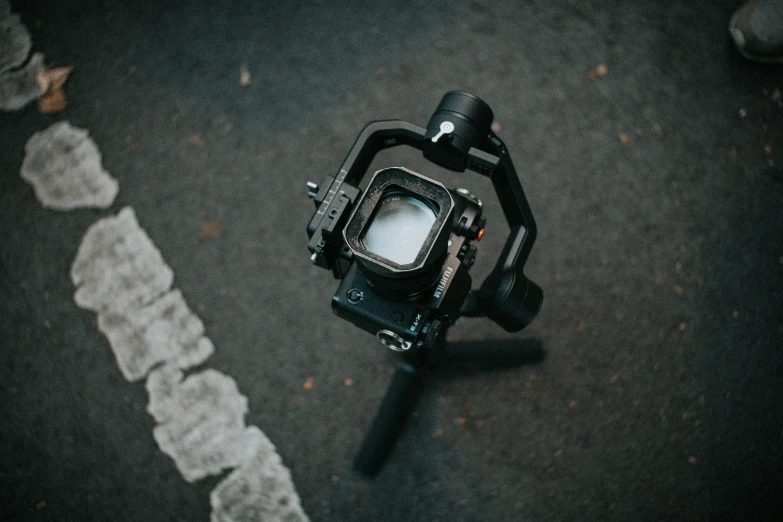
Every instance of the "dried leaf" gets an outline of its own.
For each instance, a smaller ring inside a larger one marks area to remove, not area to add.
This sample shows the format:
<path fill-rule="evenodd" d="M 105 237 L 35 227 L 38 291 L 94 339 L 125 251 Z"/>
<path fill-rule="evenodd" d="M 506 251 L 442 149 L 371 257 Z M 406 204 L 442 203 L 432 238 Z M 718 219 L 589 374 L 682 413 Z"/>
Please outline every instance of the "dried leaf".
<path fill-rule="evenodd" d="M 618 136 L 620 140 L 623 144 L 626 144 L 631 143 L 632 139 L 628 134 L 624 133 L 619 133 Z"/>
<path fill-rule="evenodd" d="M 40 112 L 45 113 L 57 113 L 62 111 L 67 107 L 68 103 L 63 91 L 62 90 L 63 85 L 72 71 L 74 67 L 61 67 L 52 69 L 44 68 L 38 68 L 36 75 L 36 83 L 43 94 L 38 103 Z"/>
<path fill-rule="evenodd" d="M 39 99 L 38 104 L 40 113 L 52 114 L 62 112 L 67 107 L 68 103 L 66 97 L 61 89 L 57 88 L 49 91 Z"/>
<path fill-rule="evenodd" d="M 83 207 L 108 208 L 114 200 L 119 188 L 118 182 L 103 168 L 100 152 L 86 130 L 73 127 L 66 121 L 60 121 L 41 131 L 32 135 L 25 146 L 25 157 L 20 170 L 20 176 L 33 186 L 36 197 L 44 207 L 59 210 L 70 210 Z"/>
<path fill-rule="evenodd" d="M 61 89 L 67 79 L 74 68 L 73 65 L 69 67 L 62 67 L 49 69 L 47 68 L 42 68 L 37 71 L 36 80 L 42 93 L 46 94 L 50 91 Z"/>
<path fill-rule="evenodd" d="M 304 391 L 311 391 L 314 387 L 314 378 L 312 377 L 308 377 L 302 387 Z"/>
<path fill-rule="evenodd" d="M 134 152 L 138 149 L 139 145 L 137 141 L 134 140 L 133 136 L 129 134 L 129 135 L 126 136 L 125 143 L 128 144 L 129 148 L 132 152 Z"/>
<path fill-rule="evenodd" d="M 240 80 L 239 82 L 241 86 L 248 86 L 251 82 L 251 76 L 246 64 L 242 63 L 240 66 Z"/>
<path fill-rule="evenodd" d="M 471 405 L 472 399 L 468 398 L 463 405 L 461 410 L 460 415 L 457 420 L 457 424 L 459 425 L 462 430 L 466 429 L 468 424 L 468 418 L 469 412 Z"/>
<path fill-rule="evenodd" d="M 613 374 L 610 379 L 610 383 L 615 383 L 619 380 L 620 376 L 620 374 L 621 373 L 617 372 Z"/>
<path fill-rule="evenodd" d="M 591 79 L 595 79 L 599 77 L 605 77 L 608 72 L 608 66 L 605 64 L 599 64 L 599 65 L 591 69 L 587 72 L 587 76 Z"/>
<path fill-rule="evenodd" d="M 197 239 L 202 240 L 207 240 L 212 239 L 216 237 L 220 234 L 221 230 L 221 225 L 220 221 L 216 221 L 202 220 L 201 224 L 202 226 L 202 232 Z"/>
<path fill-rule="evenodd" d="M 188 137 L 188 143 L 195 145 L 199 147 L 203 147 L 205 144 L 205 139 L 202 133 L 198 132 Z"/>

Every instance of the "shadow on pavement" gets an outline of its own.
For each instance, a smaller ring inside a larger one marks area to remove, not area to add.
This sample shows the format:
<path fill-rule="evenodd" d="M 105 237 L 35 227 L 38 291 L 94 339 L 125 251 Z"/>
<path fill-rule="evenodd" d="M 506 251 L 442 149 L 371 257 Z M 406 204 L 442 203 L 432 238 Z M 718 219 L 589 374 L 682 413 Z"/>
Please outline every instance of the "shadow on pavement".
<path fill-rule="evenodd" d="M 444 350 L 444 361 L 439 371 L 470 375 L 483 372 L 501 371 L 528 365 L 540 364 L 545 358 L 545 353 L 542 341 L 536 339 L 494 340 L 483 341 L 459 341 L 447 344 Z"/>

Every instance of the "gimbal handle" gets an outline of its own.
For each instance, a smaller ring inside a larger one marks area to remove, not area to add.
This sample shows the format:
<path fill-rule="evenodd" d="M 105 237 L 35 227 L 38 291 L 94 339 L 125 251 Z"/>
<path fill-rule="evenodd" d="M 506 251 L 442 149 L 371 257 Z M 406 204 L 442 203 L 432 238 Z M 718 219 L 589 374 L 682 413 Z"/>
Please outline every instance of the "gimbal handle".
<path fill-rule="evenodd" d="M 505 145 L 490 129 L 494 116 L 488 105 L 474 95 L 459 91 L 450 91 L 444 95 L 426 129 L 401 120 L 387 120 L 371 122 L 361 132 L 342 165 L 329 190 L 330 194 L 342 194 L 340 188 L 343 182 L 357 188 L 375 156 L 381 150 L 405 144 L 422 151 L 426 158 L 444 168 L 458 172 L 468 169 L 491 178 L 494 188 L 511 231 L 494 269 L 477 291 L 472 291 L 470 301 L 463 313 L 470 316 L 486 316 L 509 332 L 520 331 L 533 320 L 541 306 L 543 295 L 541 288 L 523 275 L 523 268 L 536 237 L 536 226 L 532 213 Z M 323 200 L 319 214 L 325 214 L 334 197 Z"/>

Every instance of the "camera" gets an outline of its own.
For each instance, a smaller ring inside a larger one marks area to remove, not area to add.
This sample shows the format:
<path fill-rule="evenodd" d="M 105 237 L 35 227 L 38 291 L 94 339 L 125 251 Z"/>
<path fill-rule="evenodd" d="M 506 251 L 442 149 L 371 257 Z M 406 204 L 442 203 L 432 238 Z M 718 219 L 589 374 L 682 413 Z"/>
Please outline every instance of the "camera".
<path fill-rule="evenodd" d="M 326 178 L 322 184 L 308 183 L 309 194 L 317 208 L 307 228 L 312 263 L 331 270 L 340 283 L 331 303 L 334 313 L 372 334 L 393 351 L 404 352 L 413 362 L 435 364 L 439 359 L 438 350 L 446 329 L 461 316 L 487 316 L 508 331 L 519 331 L 532 321 L 544 300 L 542 290 L 521 272 L 536 236 L 535 222 L 505 145 L 490 129 L 495 116 L 489 106 L 476 96 L 457 90 L 445 94 L 425 129 L 401 120 L 374 121 L 363 129 L 337 174 Z M 378 170 L 363 191 L 358 187 L 373 158 L 379 151 L 404 144 L 422 151 L 426 159 L 439 166 L 457 172 L 470 170 L 491 179 L 511 231 L 496 267 L 479 289 L 473 289 L 469 270 L 473 266 L 486 221 L 482 213 L 482 202 L 465 188 L 447 189 L 440 182 L 399 166 Z"/>
<path fill-rule="evenodd" d="M 343 238 L 355 262 L 348 270 L 332 300 L 333 311 L 339 316 L 376 335 L 383 344 L 400 353 L 416 347 L 420 352 L 426 339 L 424 332 L 429 330 L 434 319 L 446 326 L 456 319 L 470 291 L 471 281 L 468 271 L 475 261 L 476 247 L 470 243 L 483 235 L 485 219 L 482 215 L 481 202 L 464 189 L 448 190 L 438 182 L 404 168 L 389 168 L 376 172 L 343 229 Z"/>

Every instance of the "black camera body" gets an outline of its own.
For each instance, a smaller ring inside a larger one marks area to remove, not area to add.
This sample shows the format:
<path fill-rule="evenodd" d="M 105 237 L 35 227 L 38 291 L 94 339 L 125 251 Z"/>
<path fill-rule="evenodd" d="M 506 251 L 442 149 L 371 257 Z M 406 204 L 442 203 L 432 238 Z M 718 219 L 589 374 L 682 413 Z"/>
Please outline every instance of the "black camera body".
<path fill-rule="evenodd" d="M 436 364 L 446 329 L 461 316 L 487 316 L 508 331 L 519 331 L 533 321 L 544 297 L 540 288 L 521 273 L 536 236 L 535 222 L 504 143 L 490 130 L 494 117 L 488 105 L 474 95 L 453 90 L 445 94 L 425 129 L 401 120 L 375 121 L 364 127 L 338 173 L 319 185 L 307 183 L 317 209 L 307 228 L 312 261 L 319 267 L 330 269 L 341 282 L 331 302 L 334 313 L 373 334 L 386 346 L 405 355 L 415 363 Z M 459 172 L 470 170 L 490 178 L 511 230 L 496 267 L 479 289 L 473 289 L 469 270 L 473 266 L 486 221 L 482 213 L 482 203 L 466 189 L 448 189 L 434 180 L 398 166 L 377 171 L 363 191 L 358 186 L 377 151 L 406 144 L 422 151 L 427 160 L 447 169 Z"/>
<path fill-rule="evenodd" d="M 393 350 L 403 352 L 413 348 L 413 353 L 421 352 L 425 345 L 429 344 L 427 334 L 432 332 L 433 321 L 445 328 L 458 318 L 462 307 L 470 293 L 472 280 L 468 272 L 475 262 L 477 248 L 470 243 L 482 236 L 486 220 L 483 216 L 481 202 L 465 189 L 448 190 L 438 183 L 405 169 L 391 168 L 377 172 L 365 194 L 391 194 L 389 205 L 399 204 L 400 194 L 393 192 L 399 188 L 394 179 L 399 170 L 406 176 L 414 176 L 441 189 L 442 226 L 435 226 L 430 252 L 432 259 L 423 259 L 419 273 L 403 278 L 394 278 L 382 273 L 386 259 L 372 259 L 372 255 L 351 239 L 345 239 L 356 261 L 348 270 L 332 300 L 332 308 L 336 314 L 378 337 L 382 343 Z M 361 229 L 362 202 L 357 207 L 344 230 L 344 235 L 349 237 L 354 229 Z M 388 176 L 391 189 L 375 188 L 381 176 Z M 437 354 L 427 353 L 432 364 Z M 370 219 L 377 216 L 379 208 L 375 206 L 375 216 L 369 215 Z"/>

